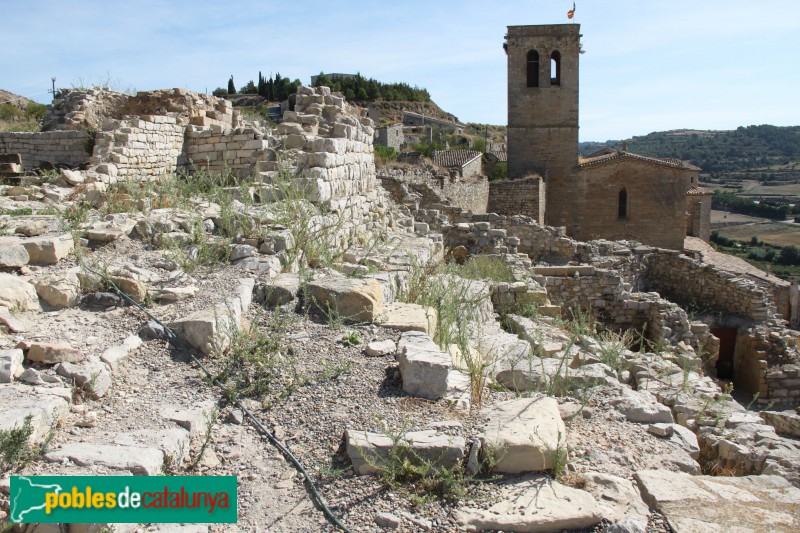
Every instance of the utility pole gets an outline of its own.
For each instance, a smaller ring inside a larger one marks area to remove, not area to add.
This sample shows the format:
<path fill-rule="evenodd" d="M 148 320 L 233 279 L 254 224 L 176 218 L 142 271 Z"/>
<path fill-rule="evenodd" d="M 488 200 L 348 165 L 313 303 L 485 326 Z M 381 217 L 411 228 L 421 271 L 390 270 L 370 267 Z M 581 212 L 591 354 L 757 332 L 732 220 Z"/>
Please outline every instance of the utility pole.
<path fill-rule="evenodd" d="M 52 83 L 52 88 L 53 100 L 55 100 L 56 90 L 55 92 L 55 87 L 56 77 L 52 77 L 51 79 Z"/>

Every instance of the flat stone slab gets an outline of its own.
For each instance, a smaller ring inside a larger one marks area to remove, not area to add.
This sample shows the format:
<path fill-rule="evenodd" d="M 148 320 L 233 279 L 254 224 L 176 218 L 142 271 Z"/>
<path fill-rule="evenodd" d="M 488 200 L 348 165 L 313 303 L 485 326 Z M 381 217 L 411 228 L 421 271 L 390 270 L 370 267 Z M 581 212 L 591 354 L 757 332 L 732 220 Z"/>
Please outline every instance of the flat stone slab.
<path fill-rule="evenodd" d="M 353 465 L 354 473 L 360 475 L 377 473 L 385 463 L 393 446 L 401 446 L 406 458 L 412 462 L 419 461 L 431 461 L 444 468 L 451 468 L 460 462 L 464 457 L 466 445 L 466 440 L 460 436 L 443 433 L 434 429 L 404 433 L 397 444 L 388 435 L 357 430 L 347 429 L 345 433 L 346 450 Z"/>
<path fill-rule="evenodd" d="M 403 332 L 408 331 L 416 331 L 428 334 L 431 338 L 436 334 L 437 314 L 435 309 L 417 304 L 398 302 L 393 303 L 385 305 L 383 314 L 378 317 L 377 323 L 383 327 Z"/>
<path fill-rule="evenodd" d="M 26 240 L 21 243 L 25 248 L 29 255 L 29 263 L 37 265 L 49 265 L 58 263 L 60 260 L 68 256 L 74 249 L 74 240 L 71 234 L 67 233 L 59 236 L 51 237 L 39 237 Z"/>
<path fill-rule="evenodd" d="M 502 402 L 481 411 L 484 421 L 479 431 L 479 437 L 484 447 L 491 447 L 499 460 L 493 469 L 497 472 L 513 474 L 542 471 L 552 468 L 555 462 L 557 450 L 566 446 L 566 429 L 560 415 L 556 400 L 551 397 L 540 396 L 533 398 L 523 398 Z"/>
<path fill-rule="evenodd" d="M 161 473 L 164 460 L 164 454 L 159 448 L 88 443 L 69 443 L 58 449 L 45 454 L 45 459 L 52 462 L 60 462 L 68 460 L 80 466 L 97 466 L 115 470 L 129 471 L 134 475 L 156 475 Z"/>
<path fill-rule="evenodd" d="M 0 430 L 7 430 L 22 427 L 26 418 L 30 415 L 33 431 L 30 438 L 31 443 L 41 442 L 46 436 L 53 425 L 67 415 L 72 394 L 71 390 L 67 388 L 32 387 L 27 385 L 11 384 L 0 386 L 0 403 L 3 407 L 3 411 L 0 417 Z"/>
<path fill-rule="evenodd" d="M 546 532 L 590 528 L 601 521 L 602 516 L 593 497 L 585 491 L 560 484 L 545 476 L 528 476 L 522 479 L 500 483 L 499 502 L 487 508 L 468 504 L 455 511 L 458 523 L 470 531 L 496 530 L 523 533 Z"/>
<path fill-rule="evenodd" d="M 645 501 L 653 508 L 664 514 L 675 533 L 724 532 L 793 532 L 800 531 L 800 489 L 791 485 L 786 479 L 778 476 L 717 477 L 707 476 L 698 476 L 661 470 L 646 470 L 635 473 L 635 477 Z"/>

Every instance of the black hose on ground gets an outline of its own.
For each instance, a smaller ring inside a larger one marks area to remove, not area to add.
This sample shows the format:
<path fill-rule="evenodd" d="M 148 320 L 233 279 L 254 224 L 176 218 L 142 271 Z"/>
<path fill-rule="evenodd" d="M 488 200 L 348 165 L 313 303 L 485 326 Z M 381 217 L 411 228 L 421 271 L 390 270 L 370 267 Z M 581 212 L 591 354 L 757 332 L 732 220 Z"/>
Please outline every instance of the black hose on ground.
<path fill-rule="evenodd" d="M 278 449 L 281 453 L 295 468 L 303 477 L 307 489 L 311 494 L 311 499 L 331 523 L 346 533 L 351 533 L 349 529 L 340 521 L 329 507 L 299 459 L 248 409 L 237 399 L 232 403 L 246 415 L 261 434 L 265 435 L 272 445 Z M 107 281 L 115 292 L 146 315 L 152 320 L 164 328 L 167 335 L 167 341 L 178 349 L 185 350 L 193 361 L 197 364 L 212 384 L 223 389 L 223 384 L 216 379 L 194 353 L 193 348 L 183 341 L 167 326 L 140 304 L 131 298 L 106 276 L 81 262 L 83 268 Z"/>

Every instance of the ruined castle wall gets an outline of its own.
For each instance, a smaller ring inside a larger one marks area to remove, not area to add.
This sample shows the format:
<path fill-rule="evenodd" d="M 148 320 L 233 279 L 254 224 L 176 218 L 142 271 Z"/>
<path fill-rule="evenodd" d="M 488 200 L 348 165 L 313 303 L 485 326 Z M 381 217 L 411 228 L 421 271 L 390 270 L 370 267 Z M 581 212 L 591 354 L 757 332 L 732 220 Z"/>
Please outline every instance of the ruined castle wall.
<path fill-rule="evenodd" d="M 72 167 L 78 167 L 86 164 L 89 160 L 90 155 L 87 149 L 91 144 L 90 136 L 84 131 L 49 131 L 47 132 L 20 132 L 0 133 L 0 154 L 13 153 L 19 153 L 22 157 L 22 161 L 24 169 L 31 169 L 38 168 L 41 162 L 46 161 L 56 164 Z"/>
<path fill-rule="evenodd" d="M 191 171 L 202 169 L 219 174 L 229 172 L 240 178 L 244 178 L 252 174 L 256 163 L 264 158 L 266 152 L 269 148 L 268 143 L 259 132 L 251 128 L 238 128 L 227 133 L 215 132 L 210 128 L 191 127 L 186 130 L 186 137 L 184 146 L 187 168 Z"/>
<path fill-rule="evenodd" d="M 660 251 L 645 257 L 646 282 L 649 287 L 681 302 L 693 303 L 702 307 L 710 307 L 757 321 L 764 321 L 776 317 L 777 311 L 772 294 L 759 286 L 753 281 L 718 269 L 677 252 Z"/>
<path fill-rule="evenodd" d="M 488 200 L 490 186 L 488 180 L 483 177 L 467 179 L 459 177 L 451 177 L 440 173 L 436 173 L 427 168 L 413 168 L 405 169 L 384 167 L 378 170 L 378 176 L 382 181 L 386 178 L 394 179 L 404 183 L 418 185 L 425 185 L 430 187 L 443 198 L 448 199 L 452 205 L 477 214 L 485 213 Z"/>
<path fill-rule="evenodd" d="M 178 125 L 175 117 L 163 116 L 143 116 L 138 118 L 132 117 L 117 123 L 115 128 L 97 134 L 93 158 L 94 163 L 107 163 L 114 166 L 116 175 L 123 179 L 152 179 L 175 171 L 183 164 L 184 126 Z"/>
<path fill-rule="evenodd" d="M 562 267 L 538 267 L 534 279 L 546 288 L 549 299 L 555 304 L 561 305 L 564 318 L 568 319 L 580 312 L 590 312 L 593 317 L 612 329 L 621 331 L 631 329 L 642 331 L 647 339 L 657 342 L 664 339 L 674 345 L 683 342 L 703 352 L 709 360 L 715 360 L 719 350 L 718 340 L 710 334 L 708 326 L 700 322 L 692 323 L 683 309 L 653 293 L 629 292 L 623 279 L 618 272 L 586 266 Z"/>
<path fill-rule="evenodd" d="M 507 180 L 489 183 L 489 190 L 487 212 L 503 215 L 523 215 L 529 217 L 539 224 L 544 224 L 545 204 L 545 189 L 543 180 L 536 175 L 518 180 Z"/>

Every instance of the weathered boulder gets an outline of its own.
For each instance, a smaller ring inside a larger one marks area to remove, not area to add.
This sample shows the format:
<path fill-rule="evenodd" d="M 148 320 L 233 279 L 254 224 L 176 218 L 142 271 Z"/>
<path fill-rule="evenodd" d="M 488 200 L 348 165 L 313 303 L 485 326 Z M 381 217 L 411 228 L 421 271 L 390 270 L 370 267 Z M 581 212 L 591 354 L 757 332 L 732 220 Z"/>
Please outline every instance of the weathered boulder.
<path fill-rule="evenodd" d="M 109 276 L 109 280 L 115 285 L 124 293 L 137 303 L 141 303 L 145 302 L 147 295 L 147 285 L 142 281 L 129 277 L 117 276 Z"/>
<path fill-rule="evenodd" d="M 364 351 L 367 356 L 374 357 L 379 357 L 394 354 L 397 350 L 397 346 L 394 341 L 390 339 L 387 339 L 382 341 L 376 341 L 368 343 L 365 347 Z"/>
<path fill-rule="evenodd" d="M 36 280 L 35 285 L 36 291 L 40 298 L 52 307 L 57 309 L 73 307 L 79 303 L 80 299 L 80 282 L 75 270 L 73 269 L 60 274 L 54 274 L 43 277 Z"/>
<path fill-rule="evenodd" d="M 432 337 L 436 334 L 437 314 L 435 309 L 411 303 L 394 302 L 384 306 L 384 311 L 377 320 L 377 323 L 386 328 L 402 332 L 409 331 L 416 331 L 425 333 Z"/>
<path fill-rule="evenodd" d="M 26 311 L 39 311 L 41 309 L 35 287 L 23 278 L 12 274 L 4 273 L 0 273 L 0 305 L 1 305 L 13 310 Z"/>
<path fill-rule="evenodd" d="M 161 471 L 164 460 L 164 454 L 159 448 L 81 442 L 67 443 L 60 448 L 49 452 L 45 455 L 45 459 L 52 462 L 63 462 L 66 458 L 79 466 L 102 467 L 114 470 L 127 471 L 134 475 L 158 475 Z"/>
<path fill-rule="evenodd" d="M 239 328 L 241 316 L 232 309 L 224 305 L 218 305 L 209 309 L 200 310 L 169 324 L 168 327 L 175 332 L 178 337 L 206 355 L 213 353 L 219 354 L 227 350 L 230 345 L 232 333 Z"/>
<path fill-rule="evenodd" d="M 72 381 L 78 387 L 95 398 L 104 397 L 112 385 L 110 370 L 107 365 L 94 355 L 90 355 L 81 363 L 62 362 L 56 368 L 56 373 Z"/>
<path fill-rule="evenodd" d="M 158 290 L 153 299 L 161 303 L 171 303 L 181 301 L 195 296 L 198 289 L 194 286 L 189 286 L 185 287 L 163 288 Z"/>
<path fill-rule="evenodd" d="M 25 240 L 21 243 L 25 248 L 28 253 L 30 258 L 29 263 L 37 265 L 49 265 L 58 263 L 60 260 L 68 256 L 74 250 L 74 241 L 72 235 L 68 233 L 59 236 L 49 237 L 40 237 Z"/>
<path fill-rule="evenodd" d="M 281 273 L 267 283 L 260 284 L 257 289 L 258 301 L 262 303 L 269 308 L 279 307 L 294 301 L 297 297 L 300 287 L 300 282 L 298 274 L 286 273 Z"/>
<path fill-rule="evenodd" d="M 308 294 L 311 300 L 325 313 L 332 313 L 346 321 L 367 322 L 372 322 L 383 313 L 383 292 L 382 287 L 378 281 L 371 279 L 361 279 L 338 277 L 329 277 L 313 281 L 308 284 Z"/>
<path fill-rule="evenodd" d="M 22 374 L 24 370 L 23 365 L 24 355 L 22 349 L 5 349 L 0 351 L 0 383 L 11 383 Z"/>
<path fill-rule="evenodd" d="M 674 421 L 672 412 L 669 407 L 659 403 L 653 394 L 645 390 L 632 390 L 624 388 L 620 389 L 622 397 L 613 401 L 615 408 L 625 416 L 627 420 L 632 422 L 649 424 L 658 423 L 673 423 Z"/>
<path fill-rule="evenodd" d="M 66 362 L 74 363 L 83 361 L 86 357 L 80 350 L 66 345 L 43 343 L 32 343 L 26 355 L 29 361 L 51 364 Z"/>
<path fill-rule="evenodd" d="M 563 485 L 544 476 L 528 476 L 520 480 L 512 480 L 500 483 L 500 492 L 498 502 L 488 507 L 484 504 L 472 502 L 462 505 L 456 513 L 459 524 L 470 531 L 498 530 L 502 531 L 526 533 L 533 532 L 552 532 L 590 528 L 601 521 L 602 515 L 594 499 L 588 492 Z"/>
<path fill-rule="evenodd" d="M 523 398 L 502 402 L 484 410 L 481 414 L 484 421 L 479 430 L 479 437 L 484 449 L 489 448 L 495 451 L 498 462 L 494 468 L 496 472 L 515 474 L 519 473 L 542 471 L 553 468 L 566 444 L 566 429 L 560 416 L 556 400 L 551 397 L 540 396 L 532 398 Z"/>
<path fill-rule="evenodd" d="M 661 470 L 644 470 L 636 473 L 635 478 L 647 503 L 665 516 L 669 524 L 676 533 L 747 531 L 759 532 L 767 530 L 778 532 L 794 532 L 800 530 L 800 490 L 780 476 L 713 477 L 709 476 L 698 476 Z"/>
<path fill-rule="evenodd" d="M 398 460 L 408 459 L 412 464 L 420 465 L 423 461 L 433 462 L 440 468 L 451 468 L 460 463 L 464 456 L 467 441 L 462 437 L 450 435 L 434 430 L 428 430 L 409 432 L 399 436 L 396 441 L 388 435 L 350 429 L 346 429 L 345 434 L 346 449 L 353 466 L 354 473 L 358 475 L 377 473 L 382 468 L 386 467 L 393 447 L 401 447 L 392 451 Z"/>
<path fill-rule="evenodd" d="M 86 178 L 81 171 L 65 169 L 61 169 L 61 176 L 64 181 L 68 184 L 72 186 L 76 186 L 81 184 L 85 182 Z"/>
<path fill-rule="evenodd" d="M 0 241 L 0 268 L 19 268 L 27 264 L 28 264 L 30 258 L 27 251 L 24 246 L 16 242 L 6 242 Z"/>
<path fill-rule="evenodd" d="M 409 394 L 429 399 L 440 399 L 448 393 L 448 375 L 453 366 L 452 359 L 448 353 L 442 351 L 426 334 L 415 331 L 410 331 L 402 334 L 398 347 L 397 355 L 404 391 Z"/>

